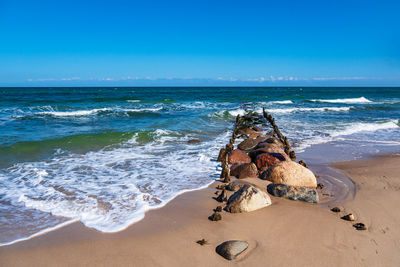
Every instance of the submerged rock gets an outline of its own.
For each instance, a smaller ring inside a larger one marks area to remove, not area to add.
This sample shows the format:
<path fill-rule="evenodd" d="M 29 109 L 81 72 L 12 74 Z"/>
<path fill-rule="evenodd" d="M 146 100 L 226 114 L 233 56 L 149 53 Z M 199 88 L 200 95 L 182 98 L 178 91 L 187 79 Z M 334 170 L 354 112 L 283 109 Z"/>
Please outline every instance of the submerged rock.
<path fill-rule="evenodd" d="M 223 257 L 228 260 L 232 260 L 234 259 L 248 248 L 249 244 L 245 241 L 234 240 L 230 240 L 230 241 L 223 242 L 223 243 L 216 247 L 216 252 Z"/>
<path fill-rule="evenodd" d="M 190 144 L 200 143 L 203 142 L 199 139 L 192 139 L 187 142 Z"/>
<path fill-rule="evenodd" d="M 283 161 L 274 165 L 261 175 L 261 179 L 265 179 L 277 184 L 283 184 L 296 186 L 307 187 L 315 189 L 317 187 L 317 183 L 315 175 L 308 169 L 297 163 L 293 161 Z"/>
<path fill-rule="evenodd" d="M 233 176 L 237 177 L 238 179 L 251 178 L 257 178 L 258 176 L 258 171 L 256 165 L 253 163 L 242 163 L 244 164 L 236 165 L 232 166 L 230 173 Z"/>
<path fill-rule="evenodd" d="M 238 149 L 234 149 L 229 155 L 228 158 L 228 162 L 229 164 L 240 163 L 249 163 L 251 162 L 251 158 L 247 155 L 247 153 L 243 151 Z"/>
<path fill-rule="evenodd" d="M 242 187 L 230 197 L 224 210 L 234 213 L 248 212 L 263 208 L 268 206 L 271 204 L 271 200 L 267 193 L 254 186 L 246 184 Z"/>
<path fill-rule="evenodd" d="M 286 198 L 291 200 L 302 201 L 310 203 L 318 203 L 319 200 L 317 191 L 314 189 L 307 188 L 303 187 L 293 186 L 281 184 L 269 184 L 267 187 L 267 192 L 274 196 Z"/>

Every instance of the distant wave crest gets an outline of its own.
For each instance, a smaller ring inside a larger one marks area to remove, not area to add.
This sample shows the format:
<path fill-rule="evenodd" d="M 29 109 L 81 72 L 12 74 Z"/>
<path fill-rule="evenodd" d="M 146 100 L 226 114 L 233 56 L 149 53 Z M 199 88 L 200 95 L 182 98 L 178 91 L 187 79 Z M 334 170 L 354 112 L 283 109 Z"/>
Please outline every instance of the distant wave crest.
<path fill-rule="evenodd" d="M 309 101 L 316 102 L 333 103 L 338 103 L 353 104 L 370 103 L 372 103 L 372 101 L 364 97 L 361 97 L 357 98 L 352 98 L 334 99 L 314 99 Z"/>

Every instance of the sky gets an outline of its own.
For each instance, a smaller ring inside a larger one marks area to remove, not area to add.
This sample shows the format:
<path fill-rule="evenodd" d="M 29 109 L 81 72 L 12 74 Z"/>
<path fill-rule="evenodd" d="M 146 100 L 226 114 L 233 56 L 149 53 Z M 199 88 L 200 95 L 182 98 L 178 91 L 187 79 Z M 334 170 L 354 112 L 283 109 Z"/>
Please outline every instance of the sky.
<path fill-rule="evenodd" d="M 360 1 L 346 0 L 280 1 L 226 0 L 182 1 L 123 0 L 103 1 L 76 0 L 40 1 L 0 0 L 0 86 L 205 86 L 209 85 L 226 86 L 400 86 L 400 1 L 390 0 Z"/>

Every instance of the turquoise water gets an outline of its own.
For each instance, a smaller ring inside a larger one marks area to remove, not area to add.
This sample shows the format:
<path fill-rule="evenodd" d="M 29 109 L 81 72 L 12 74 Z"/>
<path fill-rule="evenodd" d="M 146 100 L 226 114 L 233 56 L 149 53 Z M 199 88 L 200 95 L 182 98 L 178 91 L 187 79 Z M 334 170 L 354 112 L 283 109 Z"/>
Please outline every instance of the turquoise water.
<path fill-rule="evenodd" d="M 355 154 L 360 150 L 378 154 L 383 151 L 397 151 L 400 146 L 400 88 L 198 88 L 0 88 L 0 243 L 6 243 L 25 238 L 68 222 L 78 220 L 88 226 L 104 232 L 113 232 L 121 230 L 143 217 L 146 210 L 162 206 L 180 193 L 206 186 L 218 176 L 220 166 L 214 161 L 218 151 L 229 139 L 235 116 L 250 110 L 260 111 L 263 107 L 275 117 L 284 134 L 290 138 L 297 152 L 301 153 L 323 143 L 348 145 Z M 188 139 L 202 139 L 201 144 L 188 144 Z"/>

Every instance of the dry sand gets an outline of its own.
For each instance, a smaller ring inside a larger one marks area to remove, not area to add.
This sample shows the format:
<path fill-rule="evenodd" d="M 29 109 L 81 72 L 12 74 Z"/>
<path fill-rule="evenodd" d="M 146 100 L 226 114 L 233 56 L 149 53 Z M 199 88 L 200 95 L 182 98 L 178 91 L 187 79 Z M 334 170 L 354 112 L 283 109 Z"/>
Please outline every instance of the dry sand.
<path fill-rule="evenodd" d="M 338 163 L 333 165 L 349 175 L 356 184 L 357 190 L 355 197 L 346 200 L 339 205 L 344 211 L 338 214 L 330 211 L 329 205 L 319 205 L 303 203 L 271 197 L 274 204 L 266 208 L 245 214 L 229 214 L 224 212 L 222 221 L 212 222 L 206 219 L 219 203 L 213 200 L 216 183 L 207 189 L 192 192 L 181 195 L 162 208 L 148 212 L 143 220 L 121 232 L 113 234 L 105 234 L 89 229 L 77 222 L 63 228 L 23 242 L 0 248 L 0 266 L 7 266 L 228 266 L 232 265 L 243 266 L 400 266 L 400 213 L 398 207 L 400 203 L 400 156 L 386 156 L 368 160 Z M 249 249 L 235 260 L 229 262 L 215 253 L 215 247 L 224 241 L 234 239 L 249 241 Z M 369 229 L 365 231 L 356 231 L 349 222 L 339 218 L 349 212 L 356 215 L 356 222 L 364 222 Z M 201 246 L 194 241 L 204 238 L 208 241 L 207 245 Z M 265 185 L 260 179 L 257 183 Z"/>

